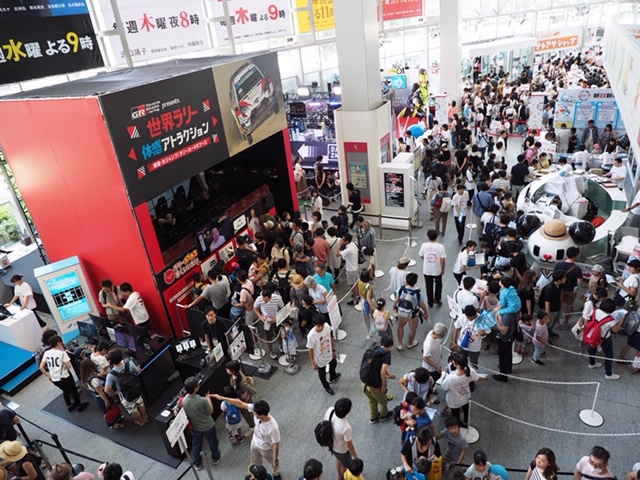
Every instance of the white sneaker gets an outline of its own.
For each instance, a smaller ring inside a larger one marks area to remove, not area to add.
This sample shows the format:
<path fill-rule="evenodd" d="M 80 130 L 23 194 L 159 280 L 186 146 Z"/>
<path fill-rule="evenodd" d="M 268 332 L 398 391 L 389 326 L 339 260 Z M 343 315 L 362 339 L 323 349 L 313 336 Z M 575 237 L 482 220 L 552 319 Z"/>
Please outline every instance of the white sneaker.
<path fill-rule="evenodd" d="M 600 368 L 602 365 L 602 363 L 598 363 L 600 362 L 593 364 L 594 365 L 589 364 L 589 368 L 592 369 Z"/>
<path fill-rule="evenodd" d="M 605 375 L 605 379 L 614 380 L 616 380 L 620 378 L 620 376 L 616 374 L 613 374 L 609 375 Z"/>

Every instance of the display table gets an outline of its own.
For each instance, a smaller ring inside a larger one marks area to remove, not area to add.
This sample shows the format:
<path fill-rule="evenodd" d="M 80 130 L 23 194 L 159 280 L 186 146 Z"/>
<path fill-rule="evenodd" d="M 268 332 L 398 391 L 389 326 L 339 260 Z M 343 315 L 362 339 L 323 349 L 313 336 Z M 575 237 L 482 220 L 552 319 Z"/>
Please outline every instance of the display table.
<path fill-rule="evenodd" d="M 41 341 L 42 331 L 33 312 L 27 309 L 23 310 L 16 306 L 11 306 L 7 308 L 14 316 L 0 321 L 0 341 L 29 351 L 34 352 L 41 346 Z"/>

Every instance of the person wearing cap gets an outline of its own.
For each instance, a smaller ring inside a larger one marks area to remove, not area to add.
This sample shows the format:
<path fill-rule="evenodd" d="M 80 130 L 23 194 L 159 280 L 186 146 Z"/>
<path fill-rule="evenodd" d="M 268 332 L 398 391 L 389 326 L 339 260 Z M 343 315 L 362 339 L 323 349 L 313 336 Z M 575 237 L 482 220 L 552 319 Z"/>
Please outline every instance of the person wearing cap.
<path fill-rule="evenodd" d="M 88 472 L 81 472 L 77 475 L 73 475 L 73 470 L 72 466 L 68 463 L 62 463 L 54 466 L 54 467 L 51 471 L 50 476 L 51 480 L 95 480 L 95 476 Z"/>
<path fill-rule="evenodd" d="M 303 475 L 297 480 L 322 480 L 323 466 L 321 462 L 313 458 L 306 461 L 303 467 Z"/>
<path fill-rule="evenodd" d="M 260 400 L 252 404 L 248 404 L 238 399 L 230 398 L 216 394 L 212 394 L 212 397 L 220 401 L 224 401 L 237 407 L 253 413 L 256 426 L 253 435 L 250 449 L 251 455 L 251 462 L 255 465 L 262 465 L 264 459 L 273 466 L 273 476 L 274 480 L 281 480 L 279 456 L 281 439 L 280 430 L 277 421 L 270 414 L 270 406 L 266 401 Z"/>
<path fill-rule="evenodd" d="M 248 468 L 249 475 L 245 476 L 245 480 L 273 480 L 273 475 L 269 474 L 264 466 L 260 465 L 250 465 Z"/>
<path fill-rule="evenodd" d="M 423 343 L 422 356 L 422 367 L 426 368 L 434 382 L 434 383 L 441 377 L 442 371 L 441 365 L 442 363 L 442 340 L 447 336 L 447 327 L 442 323 L 436 323 L 431 331 L 427 335 Z"/>
<path fill-rule="evenodd" d="M 14 463 L 13 471 L 16 477 L 28 480 L 45 480 L 45 476 L 39 466 L 39 461 L 18 441 L 5 441 L 0 446 L 0 458 L 4 459 L 3 465 Z"/>
<path fill-rule="evenodd" d="M 630 274 L 626 279 L 619 277 L 616 279 L 620 297 L 626 302 L 630 309 L 635 309 L 637 306 L 637 299 L 640 288 L 640 260 L 634 259 L 627 263 Z"/>
<path fill-rule="evenodd" d="M 37 305 L 33 293 L 32 287 L 27 283 L 23 281 L 23 275 L 17 274 L 11 277 L 10 282 L 15 285 L 14 290 L 14 295 L 10 301 L 4 305 L 5 307 L 9 307 L 19 300 L 20 304 L 20 310 L 24 310 L 27 309 L 32 311 L 41 328 L 44 329 L 48 328 L 46 323 L 39 317 L 36 311 Z"/>
<path fill-rule="evenodd" d="M 404 285 L 406 276 L 408 272 L 407 268 L 410 262 L 410 259 L 406 257 L 401 257 L 398 261 L 397 265 L 393 267 L 389 270 L 390 280 L 390 288 L 393 294 L 394 300 L 400 288 Z"/>
<path fill-rule="evenodd" d="M 210 446 L 212 462 L 215 465 L 219 463 L 220 457 L 219 444 L 216 432 L 215 423 L 212 417 L 214 409 L 211 392 L 207 392 L 206 396 L 199 395 L 200 384 L 200 380 L 195 377 L 190 377 L 185 380 L 184 387 L 187 394 L 183 399 L 182 406 L 192 426 L 193 452 L 195 470 L 200 470 L 204 467 L 202 462 L 203 440 L 205 437 Z"/>

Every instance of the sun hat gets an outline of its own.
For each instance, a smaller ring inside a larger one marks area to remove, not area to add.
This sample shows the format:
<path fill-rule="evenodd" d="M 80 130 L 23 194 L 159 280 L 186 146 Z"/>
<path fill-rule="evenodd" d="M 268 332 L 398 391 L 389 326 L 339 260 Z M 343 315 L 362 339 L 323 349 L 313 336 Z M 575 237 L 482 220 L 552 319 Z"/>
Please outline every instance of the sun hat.
<path fill-rule="evenodd" d="M 299 288 L 303 285 L 304 281 L 304 278 L 299 274 L 293 274 L 290 279 L 291 285 L 297 288 Z"/>
<path fill-rule="evenodd" d="M 7 480 L 8 478 L 8 473 L 6 469 L 4 467 L 0 467 L 0 480 Z"/>
<path fill-rule="evenodd" d="M 13 462 L 17 461 L 23 458 L 27 453 L 27 449 L 18 441 L 4 441 L 0 446 L 0 457 L 6 460 Z"/>
<path fill-rule="evenodd" d="M 541 230 L 541 235 L 545 238 L 554 241 L 560 241 L 569 238 L 569 233 L 567 228 L 565 224 L 562 220 L 557 219 L 553 219 L 546 222 L 543 226 Z"/>
<path fill-rule="evenodd" d="M 408 265 L 410 263 L 410 259 L 406 257 L 403 257 L 398 260 L 398 265 Z"/>

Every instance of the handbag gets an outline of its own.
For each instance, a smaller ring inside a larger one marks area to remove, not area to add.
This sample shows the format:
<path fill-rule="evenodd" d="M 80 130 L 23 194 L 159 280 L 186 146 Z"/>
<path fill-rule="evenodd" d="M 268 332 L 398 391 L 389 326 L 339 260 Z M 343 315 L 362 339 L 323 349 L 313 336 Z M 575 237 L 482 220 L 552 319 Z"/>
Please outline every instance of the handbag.
<path fill-rule="evenodd" d="M 580 321 L 578 321 L 571 329 L 571 331 L 574 336 L 577 340 L 582 342 L 584 333 L 583 328 Z"/>
<path fill-rule="evenodd" d="M 121 416 L 121 410 L 118 404 L 113 404 L 112 402 L 107 409 L 107 411 L 104 415 L 104 419 L 108 424 L 112 424 L 116 422 Z"/>
<path fill-rule="evenodd" d="M 299 315 L 299 308 L 297 307 L 292 306 L 290 309 L 289 317 L 294 320 L 297 320 Z"/>
<path fill-rule="evenodd" d="M 431 462 L 431 467 L 427 476 L 427 480 L 440 480 L 442 477 L 443 457 L 439 456 L 437 460 Z"/>
<path fill-rule="evenodd" d="M 460 343 L 460 347 L 466 350 L 469 346 L 470 336 L 470 328 L 466 329 L 464 334 L 461 339 Z"/>
<path fill-rule="evenodd" d="M 636 311 L 631 311 L 628 315 L 623 325 L 623 331 L 629 336 L 630 336 L 636 333 L 638 326 L 640 326 L 640 314 Z"/>

